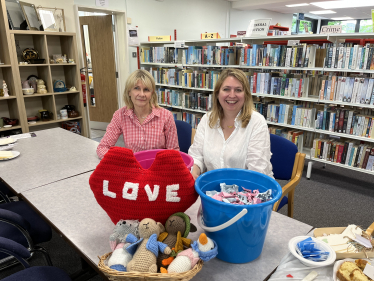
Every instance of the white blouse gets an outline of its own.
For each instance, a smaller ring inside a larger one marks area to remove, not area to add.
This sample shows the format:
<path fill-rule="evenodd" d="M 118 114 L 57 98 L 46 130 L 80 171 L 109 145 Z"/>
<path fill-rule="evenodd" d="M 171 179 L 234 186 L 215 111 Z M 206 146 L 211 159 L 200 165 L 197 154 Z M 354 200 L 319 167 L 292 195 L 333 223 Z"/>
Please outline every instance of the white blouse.
<path fill-rule="evenodd" d="M 253 111 L 250 121 L 245 129 L 241 127 L 241 121 L 235 119 L 235 129 L 226 141 L 222 129 L 219 125 L 220 120 L 213 129 L 209 127 L 209 117 L 210 113 L 205 114 L 202 118 L 199 124 L 194 138 L 194 142 L 187 153 L 192 156 L 195 164 L 199 167 L 202 173 L 206 171 L 222 168 L 238 168 L 256 171 L 267 175 L 273 178 L 272 166 L 270 162 L 271 155 L 270 146 L 270 137 L 266 121 L 260 113 Z"/>

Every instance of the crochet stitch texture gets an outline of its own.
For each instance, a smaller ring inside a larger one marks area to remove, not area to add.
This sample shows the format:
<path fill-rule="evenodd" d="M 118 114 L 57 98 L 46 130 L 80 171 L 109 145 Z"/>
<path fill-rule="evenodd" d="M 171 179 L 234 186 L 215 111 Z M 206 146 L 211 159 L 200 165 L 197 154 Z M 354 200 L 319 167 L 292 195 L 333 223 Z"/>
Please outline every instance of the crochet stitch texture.
<path fill-rule="evenodd" d="M 179 152 L 174 150 L 166 150 L 158 152 L 152 166 L 148 169 L 143 169 L 130 149 L 118 147 L 112 147 L 105 155 L 91 176 L 89 182 L 91 188 L 99 205 L 106 211 L 113 223 L 117 223 L 121 219 L 141 220 L 145 218 L 151 218 L 164 224 L 170 215 L 177 212 L 184 212 L 195 202 L 198 196 L 194 188 L 194 180 L 190 172 L 186 166 Z"/>

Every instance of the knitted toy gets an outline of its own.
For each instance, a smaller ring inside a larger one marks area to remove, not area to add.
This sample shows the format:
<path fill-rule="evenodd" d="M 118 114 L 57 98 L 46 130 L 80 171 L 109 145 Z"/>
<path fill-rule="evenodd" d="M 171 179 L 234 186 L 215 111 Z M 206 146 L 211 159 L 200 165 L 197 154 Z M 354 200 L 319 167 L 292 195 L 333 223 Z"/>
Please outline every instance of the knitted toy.
<path fill-rule="evenodd" d="M 180 273 L 185 272 L 191 270 L 195 266 L 199 259 L 205 262 L 215 257 L 218 253 L 218 248 L 216 242 L 207 237 L 203 232 L 199 237 L 198 241 L 195 241 L 191 246 L 193 247 L 179 253 L 176 258 L 172 261 L 167 270 L 165 268 L 161 268 L 161 273 Z"/>
<path fill-rule="evenodd" d="M 181 212 L 178 212 L 169 217 L 165 224 L 166 232 L 161 233 L 158 239 L 158 241 L 162 242 L 168 245 L 172 249 L 171 258 L 169 255 L 161 254 L 158 256 L 157 261 L 158 269 L 162 266 L 167 266 L 173 260 L 177 253 L 184 250 L 183 246 L 190 247 L 191 239 L 186 238 L 190 231 L 190 218 L 185 214 Z M 164 263 L 162 261 L 166 259 Z"/>
<path fill-rule="evenodd" d="M 140 240 L 126 248 L 127 251 L 131 251 L 133 247 L 138 246 L 132 260 L 127 264 L 127 269 L 129 273 L 134 271 L 141 272 L 146 272 L 157 273 L 157 267 L 156 263 L 158 254 L 159 251 L 170 255 L 171 249 L 165 244 L 157 241 L 160 232 L 164 231 L 164 227 L 160 224 L 149 218 L 146 218 L 141 221 L 139 225 L 139 232 Z"/>
<path fill-rule="evenodd" d="M 139 237 L 138 233 L 138 229 L 139 221 L 135 220 L 119 220 L 114 229 L 113 228 L 113 233 L 110 235 L 109 240 L 110 246 L 112 251 L 114 251 L 119 243 L 124 243 L 128 234 L 132 233 L 135 237 Z"/>
<path fill-rule="evenodd" d="M 154 161 L 149 169 L 143 169 L 130 149 L 118 147 L 112 147 L 106 154 L 90 177 L 89 183 L 92 190 L 98 203 L 107 213 L 111 220 L 115 223 L 121 219 L 136 219 L 151 218 L 162 223 L 164 223 L 171 214 L 181 211 L 187 210 L 196 200 L 198 196 L 194 188 L 194 180 L 189 170 L 186 166 L 179 152 L 175 150 L 166 150 L 158 152 Z"/>
<path fill-rule="evenodd" d="M 132 233 L 128 234 L 125 241 L 127 243 L 119 243 L 111 255 L 108 261 L 108 266 L 112 269 L 114 269 L 118 271 L 126 271 L 126 267 L 129 261 L 131 261 L 135 252 L 137 247 L 130 247 L 131 243 L 135 243 L 138 239 L 137 236 L 136 238 Z"/>

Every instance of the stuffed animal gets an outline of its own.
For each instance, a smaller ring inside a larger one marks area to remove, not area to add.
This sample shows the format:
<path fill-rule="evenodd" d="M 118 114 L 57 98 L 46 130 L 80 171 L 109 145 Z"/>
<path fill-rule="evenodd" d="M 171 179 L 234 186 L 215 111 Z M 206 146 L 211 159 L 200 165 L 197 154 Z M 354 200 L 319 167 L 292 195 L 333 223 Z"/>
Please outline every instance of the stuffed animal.
<path fill-rule="evenodd" d="M 138 232 L 138 228 L 139 222 L 136 220 L 120 220 L 116 225 L 109 239 L 110 241 L 110 246 L 113 252 L 112 253 L 108 260 L 108 266 L 113 269 L 120 271 L 126 271 L 127 264 L 131 259 L 136 249 L 134 246 L 132 249 L 133 252 L 126 251 L 126 248 L 138 240 L 139 235 Z"/>
<path fill-rule="evenodd" d="M 131 233 L 127 235 L 125 243 L 119 243 L 116 248 L 111 255 L 108 261 L 108 266 L 112 269 L 125 272 L 126 271 L 126 267 L 129 261 L 131 261 L 136 250 L 136 247 L 128 247 L 133 243 L 134 243 L 139 239 L 136 237 Z"/>
<path fill-rule="evenodd" d="M 179 253 L 176 258 L 172 261 L 167 270 L 162 267 L 161 269 L 161 273 L 180 273 L 188 271 L 192 269 L 197 263 L 199 259 L 205 262 L 215 257 L 218 253 L 218 248 L 216 242 L 207 237 L 203 232 L 199 237 L 198 241 L 195 241 L 191 246 L 193 247 Z"/>
<path fill-rule="evenodd" d="M 158 241 L 162 242 L 168 245 L 171 249 L 175 248 L 172 252 L 172 258 L 164 254 L 160 254 L 157 259 L 158 269 L 162 266 L 166 266 L 171 263 L 174 258 L 178 252 L 180 252 L 184 250 L 183 246 L 190 247 L 191 239 L 186 238 L 190 231 L 190 219 L 185 213 L 179 212 L 170 216 L 166 221 L 165 226 L 166 232 L 161 233 L 159 237 L 158 236 Z M 164 263 L 161 261 L 165 260 Z"/>
<path fill-rule="evenodd" d="M 166 254 L 170 254 L 171 250 L 166 244 L 157 241 L 159 234 L 165 230 L 161 223 L 156 223 L 153 219 L 147 218 L 142 220 L 139 224 L 139 235 L 140 239 L 135 243 L 131 244 L 129 247 L 125 248 L 130 252 L 132 247 L 138 246 L 133 258 L 127 265 L 127 271 L 130 272 L 136 271 L 139 272 L 144 272 L 157 273 L 157 265 L 156 263 L 159 251 Z"/>

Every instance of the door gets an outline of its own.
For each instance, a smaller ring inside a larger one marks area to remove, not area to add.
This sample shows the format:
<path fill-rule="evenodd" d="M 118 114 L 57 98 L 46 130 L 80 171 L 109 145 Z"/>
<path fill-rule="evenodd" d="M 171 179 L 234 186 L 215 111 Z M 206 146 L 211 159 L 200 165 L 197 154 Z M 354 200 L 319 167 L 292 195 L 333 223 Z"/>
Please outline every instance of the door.
<path fill-rule="evenodd" d="M 83 50 L 85 59 L 87 98 L 89 109 L 89 117 L 90 121 L 110 123 L 114 113 L 118 108 L 117 78 L 115 58 L 115 50 L 112 25 L 112 15 L 104 16 L 87 16 L 79 17 L 82 37 Z M 87 78 L 92 75 L 92 79 Z"/>

